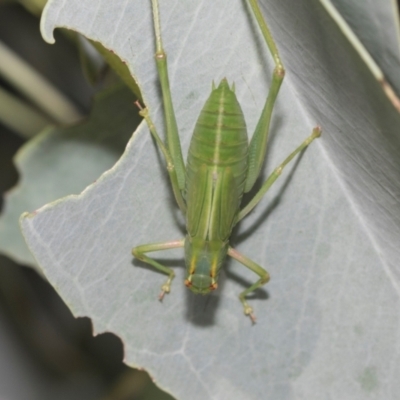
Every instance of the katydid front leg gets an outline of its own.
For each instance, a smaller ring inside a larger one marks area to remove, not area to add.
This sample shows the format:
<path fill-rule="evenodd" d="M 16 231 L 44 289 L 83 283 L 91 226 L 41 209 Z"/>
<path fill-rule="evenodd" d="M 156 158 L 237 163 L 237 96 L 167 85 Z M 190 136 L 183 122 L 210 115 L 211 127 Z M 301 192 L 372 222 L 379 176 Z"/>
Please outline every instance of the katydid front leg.
<path fill-rule="evenodd" d="M 142 261 L 146 263 L 151 265 L 158 270 L 168 275 L 167 281 L 163 284 L 161 288 L 161 292 L 159 296 L 159 300 L 162 300 L 165 294 L 170 292 L 170 288 L 172 281 L 175 276 L 174 271 L 170 268 L 164 266 L 153 259 L 145 255 L 145 253 L 184 247 L 185 239 L 173 241 L 158 243 L 148 244 L 139 246 L 132 249 L 133 256 Z"/>
<path fill-rule="evenodd" d="M 250 259 L 240 253 L 236 250 L 229 246 L 227 254 L 236 260 L 240 262 L 240 263 L 254 272 L 260 277 L 260 279 L 244 291 L 240 293 L 239 298 L 244 308 L 244 313 L 250 317 L 253 323 L 257 321 L 253 311 L 252 307 L 250 307 L 245 298 L 250 293 L 254 291 L 269 281 L 270 277 L 267 271 L 259 265 Z"/>

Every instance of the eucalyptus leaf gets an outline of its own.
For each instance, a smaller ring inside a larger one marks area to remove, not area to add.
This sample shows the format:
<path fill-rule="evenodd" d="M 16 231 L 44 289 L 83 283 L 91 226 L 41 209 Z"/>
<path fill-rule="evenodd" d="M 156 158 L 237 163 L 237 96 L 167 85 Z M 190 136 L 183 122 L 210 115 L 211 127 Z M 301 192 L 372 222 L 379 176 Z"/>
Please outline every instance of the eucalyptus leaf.
<path fill-rule="evenodd" d="M 286 1 L 262 0 L 262 7 L 288 70 L 275 111 L 264 177 L 319 124 L 324 135 L 290 166 L 251 215 L 241 222 L 231 244 L 269 270 L 272 282 L 250 299 L 259 320 L 254 327 L 244 315 L 236 295 L 257 278 L 235 262 L 228 262 L 218 291 L 206 297 L 192 295 L 183 285 L 182 252 L 174 251 L 159 256 L 176 268 L 177 277 L 170 293 L 161 304 L 156 299 L 165 277 L 132 258 L 130 251 L 134 245 L 183 238 L 183 221 L 175 206 L 162 157 L 156 150 L 144 123 L 140 126 L 119 162 L 79 195 L 69 196 L 22 217 L 21 225 L 28 244 L 43 271 L 76 316 L 91 316 L 95 333 L 111 331 L 123 338 L 126 364 L 146 368 L 160 386 L 181 400 L 227 399 L 319 399 L 323 398 L 374 399 L 395 399 L 399 389 L 399 319 L 400 161 L 399 131 L 400 118 L 361 59 L 320 4 L 310 0 Z M 183 148 L 186 153 L 196 118 L 209 93 L 213 79 L 217 83 L 225 76 L 236 83 L 236 91 L 247 121 L 249 132 L 253 131 L 268 90 L 273 64 L 244 0 L 195 1 L 161 0 L 162 33 L 169 60 L 170 81 Z M 41 29 L 47 41 L 53 41 L 52 31 L 58 26 L 73 29 L 101 43 L 127 61 L 159 131 L 163 132 L 162 104 L 156 75 L 150 1 L 52 0 L 45 9 Z"/>
<path fill-rule="evenodd" d="M 50 128 L 25 144 L 18 152 L 15 161 L 20 173 L 20 179 L 18 185 L 6 195 L 3 211 L 0 221 L 0 251 L 20 263 L 34 267 L 38 266 L 26 245 L 19 228 L 18 221 L 20 214 L 27 210 L 34 210 L 47 203 L 69 194 L 80 192 L 114 164 L 121 154 L 127 142 L 140 120 L 133 103 L 135 98 L 129 90 L 123 85 L 118 85 L 103 92 L 96 97 L 93 111 L 88 120 L 67 128 Z"/>

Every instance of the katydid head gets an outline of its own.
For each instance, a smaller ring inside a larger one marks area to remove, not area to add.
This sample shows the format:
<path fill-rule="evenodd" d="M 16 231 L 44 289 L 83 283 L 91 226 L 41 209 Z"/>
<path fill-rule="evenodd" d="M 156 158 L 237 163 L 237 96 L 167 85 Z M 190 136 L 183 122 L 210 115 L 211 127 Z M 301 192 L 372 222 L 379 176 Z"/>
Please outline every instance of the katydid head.
<path fill-rule="evenodd" d="M 216 289 L 218 285 L 217 283 L 220 269 L 226 257 L 228 247 L 228 243 L 217 240 L 205 240 L 201 238 L 191 237 L 188 235 L 185 240 L 186 279 L 185 280 L 185 285 L 193 292 L 197 294 L 206 294 Z"/>

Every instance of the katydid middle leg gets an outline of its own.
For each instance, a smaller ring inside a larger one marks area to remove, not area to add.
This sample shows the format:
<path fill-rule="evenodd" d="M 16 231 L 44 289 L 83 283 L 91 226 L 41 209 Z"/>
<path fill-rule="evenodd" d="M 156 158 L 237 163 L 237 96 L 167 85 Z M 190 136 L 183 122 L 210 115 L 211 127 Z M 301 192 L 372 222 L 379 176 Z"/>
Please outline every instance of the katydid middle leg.
<path fill-rule="evenodd" d="M 321 135 L 321 130 L 319 126 L 313 129 L 312 134 L 297 147 L 270 175 L 257 193 L 252 199 L 239 213 L 236 223 L 246 216 L 259 202 L 268 190 L 280 175 L 283 169 L 296 155 L 307 147 L 313 140 Z M 229 246 L 227 254 L 260 276 L 259 280 L 247 289 L 240 293 L 239 297 L 244 307 L 245 314 L 250 316 L 251 320 L 255 323 L 255 317 L 252 309 L 248 304 L 245 298 L 248 294 L 252 292 L 269 281 L 269 273 L 259 265 Z"/>
<path fill-rule="evenodd" d="M 171 183 L 175 198 L 179 207 L 185 216 L 186 210 L 186 204 L 183 198 L 182 193 L 179 186 L 178 177 L 175 165 L 171 155 L 169 151 L 165 146 L 163 142 L 159 136 L 157 132 L 154 124 L 150 116 L 147 108 L 143 108 L 137 100 L 136 104 L 140 110 L 139 114 L 145 119 L 150 131 L 158 146 L 162 152 L 166 161 L 167 165 L 167 170 L 169 174 Z"/>
<path fill-rule="evenodd" d="M 165 294 L 170 292 L 171 283 L 175 275 L 173 270 L 159 263 L 155 260 L 145 255 L 145 253 L 184 247 L 185 239 L 173 241 L 158 243 L 148 244 L 139 246 L 132 249 L 133 256 L 142 261 L 153 266 L 155 268 L 164 273 L 168 275 L 167 281 L 162 285 L 160 294 L 158 299 L 162 300 Z"/>
<path fill-rule="evenodd" d="M 264 195 L 281 174 L 283 169 L 294 157 L 308 146 L 314 139 L 318 138 L 321 134 L 321 128 L 318 126 L 313 129 L 313 130 L 311 135 L 307 138 L 276 168 L 274 170 L 267 179 L 256 194 L 250 201 L 239 213 L 237 218 L 236 223 L 245 217 L 260 201 Z"/>

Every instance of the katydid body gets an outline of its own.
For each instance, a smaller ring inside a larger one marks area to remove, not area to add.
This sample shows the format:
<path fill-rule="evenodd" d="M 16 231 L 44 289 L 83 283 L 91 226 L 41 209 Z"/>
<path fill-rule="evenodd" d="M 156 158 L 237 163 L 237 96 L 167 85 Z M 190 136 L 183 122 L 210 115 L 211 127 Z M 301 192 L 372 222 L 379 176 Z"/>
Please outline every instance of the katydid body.
<path fill-rule="evenodd" d="M 218 87 L 214 87 L 199 116 L 190 145 L 186 167 L 183 162 L 175 117 L 169 86 L 166 56 L 161 40 L 158 1 L 152 0 L 156 42 L 156 60 L 162 89 L 167 129 L 168 149 L 158 135 L 146 109 L 141 109 L 140 113 L 146 119 L 150 130 L 165 157 L 175 197 L 180 208 L 186 218 L 187 236 L 182 240 L 138 246 L 132 250 L 134 256 L 169 275 L 162 288 L 160 298 L 170 291 L 170 285 L 175 275 L 172 269 L 165 267 L 144 253 L 181 247 L 185 249 L 186 272 L 185 285 L 196 293 L 206 294 L 217 288 L 218 275 L 227 255 L 235 259 L 256 273 L 260 277 L 255 283 L 240 294 L 239 298 L 243 305 L 245 314 L 255 321 L 253 311 L 245 299 L 246 295 L 269 281 L 269 274 L 259 265 L 230 247 L 229 240 L 233 227 L 256 206 L 266 192 L 279 176 L 287 163 L 321 133 L 319 127 L 276 168 L 250 202 L 242 210 L 240 207 L 243 194 L 251 190 L 261 170 L 266 153 L 268 134 L 272 111 L 284 74 L 284 69 L 275 44 L 260 11 L 257 0 L 247 0 L 250 5 L 268 47 L 275 62 L 271 87 L 255 131 L 249 144 L 244 116 L 234 91 L 234 87 L 230 87 L 226 79 L 222 80 Z"/>

